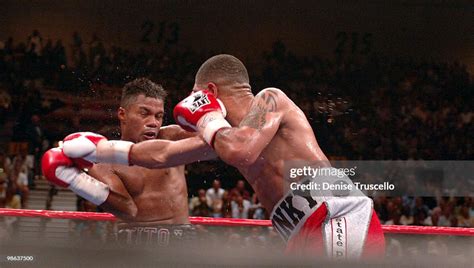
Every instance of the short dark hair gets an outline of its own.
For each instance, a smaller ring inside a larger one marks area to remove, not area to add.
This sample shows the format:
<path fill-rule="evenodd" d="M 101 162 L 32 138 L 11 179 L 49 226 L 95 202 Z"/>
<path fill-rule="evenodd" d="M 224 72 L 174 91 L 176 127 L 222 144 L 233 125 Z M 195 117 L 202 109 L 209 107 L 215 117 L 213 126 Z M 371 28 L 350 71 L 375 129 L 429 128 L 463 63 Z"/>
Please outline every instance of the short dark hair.
<path fill-rule="evenodd" d="M 212 81 L 215 82 L 218 80 L 225 80 L 226 82 L 249 83 L 249 76 L 246 68 L 242 62 L 234 56 L 225 54 L 220 54 L 210 58 L 202 64 L 197 73 L 195 79 L 197 84 L 207 83 Z"/>
<path fill-rule="evenodd" d="M 164 101 L 167 95 L 167 93 L 161 85 L 157 84 L 146 78 L 138 78 L 128 83 L 123 87 L 120 106 L 125 107 L 131 104 L 131 102 L 135 101 L 139 95 L 143 95 L 147 97 L 155 98 Z"/>

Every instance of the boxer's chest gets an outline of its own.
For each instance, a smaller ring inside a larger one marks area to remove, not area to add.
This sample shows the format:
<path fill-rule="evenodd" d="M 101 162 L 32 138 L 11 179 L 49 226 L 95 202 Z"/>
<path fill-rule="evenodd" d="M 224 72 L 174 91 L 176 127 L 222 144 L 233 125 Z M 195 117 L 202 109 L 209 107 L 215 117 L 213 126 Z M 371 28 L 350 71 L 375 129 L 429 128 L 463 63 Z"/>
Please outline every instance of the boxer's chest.
<path fill-rule="evenodd" d="M 160 190 L 161 191 L 168 187 L 174 182 L 170 178 L 176 173 L 178 168 L 156 169 L 150 169 L 139 167 L 122 167 L 115 170 L 116 173 L 121 180 L 124 185 L 131 196 L 135 196 L 143 194 L 147 192 Z"/>

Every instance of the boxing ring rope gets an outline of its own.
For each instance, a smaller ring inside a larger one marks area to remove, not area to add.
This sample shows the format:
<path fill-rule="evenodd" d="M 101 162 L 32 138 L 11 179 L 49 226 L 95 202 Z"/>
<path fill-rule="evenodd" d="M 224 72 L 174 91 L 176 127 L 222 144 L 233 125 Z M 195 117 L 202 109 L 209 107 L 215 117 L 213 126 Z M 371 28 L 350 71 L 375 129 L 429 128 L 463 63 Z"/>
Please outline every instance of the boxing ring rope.
<path fill-rule="evenodd" d="M 116 221 L 117 219 L 114 215 L 107 213 L 86 212 L 70 211 L 33 210 L 23 209 L 16 209 L 0 208 L 0 216 L 27 217 L 39 217 L 44 218 L 67 219 L 89 220 L 106 221 Z M 440 235 L 463 236 L 474 236 L 474 228 L 448 227 L 407 226 L 397 225 L 382 225 L 383 232 L 386 233 L 428 235 Z M 244 226 L 248 227 L 251 226 L 268 227 L 272 226 L 271 221 L 267 220 L 242 219 L 222 218 L 196 217 L 190 217 L 190 222 L 193 224 L 217 226 L 229 226 L 240 227 Z"/>

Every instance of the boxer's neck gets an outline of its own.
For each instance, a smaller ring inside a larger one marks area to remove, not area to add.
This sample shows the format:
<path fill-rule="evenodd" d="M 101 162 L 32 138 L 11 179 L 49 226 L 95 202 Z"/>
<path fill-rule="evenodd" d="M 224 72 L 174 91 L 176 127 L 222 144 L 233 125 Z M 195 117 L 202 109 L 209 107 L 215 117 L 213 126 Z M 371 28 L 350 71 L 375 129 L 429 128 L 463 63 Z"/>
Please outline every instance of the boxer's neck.
<path fill-rule="evenodd" d="M 126 135 L 125 135 L 122 133 L 120 140 L 124 141 L 128 141 L 136 143 L 139 142 L 135 140 L 130 137 L 129 137 Z"/>
<path fill-rule="evenodd" d="M 254 97 L 252 93 L 243 91 L 244 92 L 235 93 L 231 96 L 222 96 L 221 99 L 224 103 L 226 107 L 227 113 L 226 120 L 234 127 L 239 125 L 242 120 L 248 113 Z"/>

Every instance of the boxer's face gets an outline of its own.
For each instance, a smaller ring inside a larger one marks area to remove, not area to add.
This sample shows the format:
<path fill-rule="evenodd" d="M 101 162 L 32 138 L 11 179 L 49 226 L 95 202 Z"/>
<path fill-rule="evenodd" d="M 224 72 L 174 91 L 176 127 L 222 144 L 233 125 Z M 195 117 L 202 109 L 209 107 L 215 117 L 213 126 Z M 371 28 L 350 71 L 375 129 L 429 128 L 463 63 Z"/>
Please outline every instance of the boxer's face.
<path fill-rule="evenodd" d="M 118 113 L 118 117 L 121 123 L 122 139 L 134 142 L 138 142 L 157 138 L 159 130 L 162 125 L 164 112 L 163 101 L 159 99 L 143 96 L 145 95 L 139 95 L 134 102 L 133 102 L 126 107 L 120 107 Z"/>

